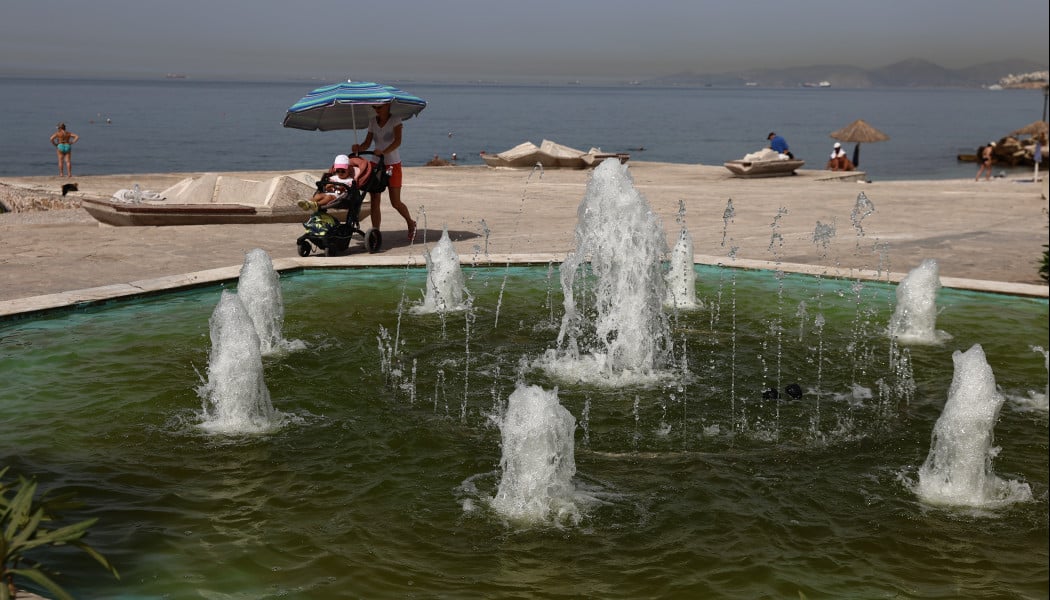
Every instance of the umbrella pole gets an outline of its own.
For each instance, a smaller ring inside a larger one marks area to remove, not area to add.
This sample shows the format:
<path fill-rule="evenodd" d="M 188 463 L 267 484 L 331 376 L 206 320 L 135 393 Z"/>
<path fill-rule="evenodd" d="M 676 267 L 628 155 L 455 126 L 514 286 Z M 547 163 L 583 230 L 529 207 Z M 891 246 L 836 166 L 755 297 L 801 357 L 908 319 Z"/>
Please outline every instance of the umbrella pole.
<path fill-rule="evenodd" d="M 358 136 L 356 124 L 356 111 L 351 109 L 352 122 L 353 126 L 354 138 L 354 144 L 355 146 L 359 144 L 358 140 Z"/>
<path fill-rule="evenodd" d="M 853 154 L 853 163 L 855 167 L 859 168 L 859 151 L 860 143 L 858 142 L 855 146 Z"/>

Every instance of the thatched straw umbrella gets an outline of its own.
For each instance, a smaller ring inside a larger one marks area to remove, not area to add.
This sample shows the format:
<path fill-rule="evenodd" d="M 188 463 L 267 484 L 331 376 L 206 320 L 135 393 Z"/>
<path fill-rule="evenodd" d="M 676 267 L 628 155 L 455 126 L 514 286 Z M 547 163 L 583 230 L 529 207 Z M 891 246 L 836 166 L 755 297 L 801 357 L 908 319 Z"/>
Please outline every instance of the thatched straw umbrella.
<path fill-rule="evenodd" d="M 829 134 L 831 138 L 844 142 L 856 142 L 853 155 L 853 162 L 855 166 L 859 167 L 859 151 L 860 143 L 871 143 L 890 140 L 889 136 L 876 129 L 860 118 L 850 124 Z"/>
<path fill-rule="evenodd" d="M 1048 132 L 1048 126 L 1046 121 L 1039 120 L 1014 131 L 1009 134 L 1010 136 L 1029 135 L 1036 138 L 1045 137 Z"/>

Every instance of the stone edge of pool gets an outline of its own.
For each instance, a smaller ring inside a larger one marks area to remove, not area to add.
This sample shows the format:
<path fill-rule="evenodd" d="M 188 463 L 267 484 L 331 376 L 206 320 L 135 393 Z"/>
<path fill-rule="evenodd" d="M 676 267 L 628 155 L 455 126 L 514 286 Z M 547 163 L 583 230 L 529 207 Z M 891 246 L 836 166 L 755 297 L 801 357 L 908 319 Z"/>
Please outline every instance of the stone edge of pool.
<path fill-rule="evenodd" d="M 0 321 L 35 316 L 58 310 L 91 306 L 119 299 L 125 299 L 237 280 L 240 274 L 241 265 L 167 276 L 163 277 L 4 301 L 0 301 Z M 753 270 L 781 271 L 792 273 L 835 278 L 897 283 L 908 274 L 899 273 L 744 259 L 731 260 L 726 258 L 706 255 L 694 255 L 694 264 Z M 274 259 L 274 269 L 280 272 L 316 269 L 348 269 L 372 267 L 426 268 L 416 257 L 393 256 L 353 255 L 332 258 L 315 257 Z M 941 285 L 948 288 L 1016 296 L 1039 298 L 1050 298 L 1050 287 L 1041 285 L 941 277 Z M 465 267 L 496 267 L 510 264 L 519 265 L 561 263 L 565 256 L 539 252 L 534 254 L 492 255 L 483 261 L 460 259 Z"/>

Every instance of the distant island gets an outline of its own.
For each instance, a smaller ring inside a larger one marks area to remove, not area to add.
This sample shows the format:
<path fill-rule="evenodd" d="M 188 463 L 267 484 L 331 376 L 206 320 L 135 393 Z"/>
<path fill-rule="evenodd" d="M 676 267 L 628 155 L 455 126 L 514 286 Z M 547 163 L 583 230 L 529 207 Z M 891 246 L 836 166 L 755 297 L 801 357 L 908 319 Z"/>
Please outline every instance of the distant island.
<path fill-rule="evenodd" d="M 922 59 L 909 59 L 878 68 L 868 69 L 846 65 L 820 65 L 774 69 L 753 69 L 713 74 L 681 73 L 646 80 L 643 84 L 669 86 L 734 87 L 738 86 L 779 88 L 802 87 L 869 88 L 890 87 L 896 88 L 907 87 L 1002 88 L 1040 88 L 1047 85 L 1047 65 L 1024 59 L 1016 59 L 992 62 L 959 69 L 950 69 Z M 817 86 L 811 82 L 821 82 Z"/>

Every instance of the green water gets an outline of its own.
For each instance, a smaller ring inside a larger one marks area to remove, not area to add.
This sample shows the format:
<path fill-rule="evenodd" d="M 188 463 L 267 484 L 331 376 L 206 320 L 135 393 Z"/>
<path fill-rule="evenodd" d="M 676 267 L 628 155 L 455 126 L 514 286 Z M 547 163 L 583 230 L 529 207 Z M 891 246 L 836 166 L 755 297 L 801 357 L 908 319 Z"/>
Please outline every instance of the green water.
<path fill-rule="evenodd" d="M 282 278 L 286 338 L 305 341 L 308 350 L 265 358 L 265 375 L 274 406 L 287 420 L 277 432 L 255 436 L 215 436 L 201 431 L 198 386 L 207 373 L 210 317 L 222 289 L 206 288 L 0 325 L 2 461 L 16 472 L 36 475 L 44 488 L 72 491 L 87 505 L 71 518 L 99 517 L 87 540 L 115 563 L 123 578 L 118 582 L 77 552 L 50 551 L 41 558 L 60 569 L 67 589 L 84 598 L 765 598 L 990 598 L 1048 597 L 1048 427 L 1044 357 L 1031 347 L 1048 345 L 1047 301 L 941 290 L 938 327 L 954 337 L 942 346 L 912 346 L 905 351 L 913 378 L 896 368 L 883 330 L 893 310 L 893 287 L 787 276 L 781 292 L 771 274 L 699 268 L 698 294 L 705 308 L 671 317 L 680 370 L 666 384 L 609 389 L 552 380 L 527 364 L 555 344 L 562 311 L 557 268 L 466 269 L 475 311 L 442 316 L 409 314 L 407 306 L 421 299 L 426 273 L 418 269 L 311 272 Z M 910 491 L 953 377 L 951 353 L 981 343 L 1007 400 L 996 428 L 996 474 L 1031 485 L 1034 500 L 992 511 L 927 507 Z M 492 422 L 519 380 L 557 390 L 562 404 L 577 418 L 575 481 L 584 509 L 578 525 L 508 524 L 486 506 L 499 483 L 500 431 Z M 762 400 L 762 389 L 797 383 L 807 392 L 799 401 Z M 813 325 L 818 312 L 828 318 L 823 329 Z"/>

